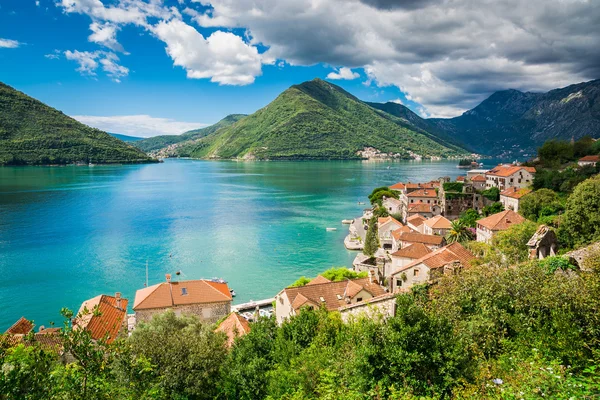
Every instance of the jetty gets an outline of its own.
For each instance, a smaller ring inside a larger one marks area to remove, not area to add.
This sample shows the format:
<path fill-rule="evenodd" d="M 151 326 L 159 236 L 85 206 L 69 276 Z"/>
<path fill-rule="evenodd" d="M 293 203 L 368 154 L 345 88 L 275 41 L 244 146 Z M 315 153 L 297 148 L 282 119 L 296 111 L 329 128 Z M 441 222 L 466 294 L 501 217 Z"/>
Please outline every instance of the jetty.
<path fill-rule="evenodd" d="M 262 308 L 272 307 L 272 303 L 275 301 L 275 297 L 261 300 L 252 301 L 231 306 L 231 311 L 241 313 L 247 311 L 253 311 L 257 308 L 261 309 Z"/>

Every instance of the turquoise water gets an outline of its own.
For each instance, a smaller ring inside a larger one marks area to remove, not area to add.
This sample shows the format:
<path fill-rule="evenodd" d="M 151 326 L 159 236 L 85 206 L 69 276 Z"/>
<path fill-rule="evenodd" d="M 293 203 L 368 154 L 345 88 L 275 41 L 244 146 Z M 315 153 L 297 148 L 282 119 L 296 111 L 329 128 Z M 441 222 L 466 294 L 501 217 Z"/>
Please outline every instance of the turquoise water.
<path fill-rule="evenodd" d="M 311 276 L 333 266 L 350 266 L 356 253 L 345 250 L 343 243 L 348 227 L 340 224 L 342 219 L 358 216 L 364 206 L 358 205 L 374 187 L 402 181 L 424 181 L 443 176 L 455 177 L 465 172 L 456 168 L 457 161 L 376 163 L 360 162 L 219 162 L 184 160 L 168 160 L 162 164 L 126 166 L 62 167 L 0 167 L 0 332 L 21 316 L 34 320 L 38 325 L 61 321 L 59 310 L 63 307 L 77 309 L 82 301 L 102 293 L 113 294 L 118 290 L 133 303 L 135 291 L 144 286 L 146 260 L 149 266 L 149 284 L 161 282 L 166 274 L 181 270 L 184 279 L 223 277 L 237 291 L 236 303 L 272 297 L 282 288 L 302 275 Z M 326 232 L 325 227 L 338 227 L 336 232 Z"/>

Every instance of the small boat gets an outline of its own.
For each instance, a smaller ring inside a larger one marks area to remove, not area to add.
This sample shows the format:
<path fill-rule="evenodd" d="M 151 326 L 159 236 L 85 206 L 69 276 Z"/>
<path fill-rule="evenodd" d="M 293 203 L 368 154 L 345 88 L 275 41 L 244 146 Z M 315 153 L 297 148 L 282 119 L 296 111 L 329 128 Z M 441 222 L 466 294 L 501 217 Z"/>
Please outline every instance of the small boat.
<path fill-rule="evenodd" d="M 354 221 L 355 220 L 345 219 L 343 221 L 342 219 L 342 224 L 352 224 Z"/>
<path fill-rule="evenodd" d="M 213 278 L 209 280 L 216 283 L 223 283 L 227 284 L 228 282 L 225 280 L 221 278 Z"/>
<path fill-rule="evenodd" d="M 232 297 L 236 297 L 236 292 L 232 289 L 230 289 L 230 293 Z"/>
<path fill-rule="evenodd" d="M 360 202 L 359 200 L 358 205 L 365 205 L 365 202 Z"/>
<path fill-rule="evenodd" d="M 327 230 L 325 231 L 336 231 L 337 229 L 338 228 L 329 227 L 325 229 Z"/>

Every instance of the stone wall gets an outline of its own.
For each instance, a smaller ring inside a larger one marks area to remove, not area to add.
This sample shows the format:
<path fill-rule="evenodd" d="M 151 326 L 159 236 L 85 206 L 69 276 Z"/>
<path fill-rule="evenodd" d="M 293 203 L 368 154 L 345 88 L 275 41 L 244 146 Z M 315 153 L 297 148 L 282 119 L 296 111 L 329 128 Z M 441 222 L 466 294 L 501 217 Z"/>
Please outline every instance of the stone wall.
<path fill-rule="evenodd" d="M 208 303 L 198 304 L 182 305 L 164 308 L 141 310 L 135 312 L 136 316 L 136 324 L 140 322 L 147 322 L 151 320 L 154 315 L 162 313 L 168 310 L 172 310 L 177 315 L 195 315 L 199 317 L 201 321 L 208 323 L 214 323 L 230 314 L 231 308 L 231 302 L 219 302 L 217 303 Z"/>
<path fill-rule="evenodd" d="M 375 318 L 379 317 L 386 318 L 394 316 L 396 308 L 396 300 L 395 296 L 387 296 L 382 299 L 366 302 L 348 307 L 343 307 L 340 311 L 343 322 L 347 322 L 354 318 L 362 317 Z"/>

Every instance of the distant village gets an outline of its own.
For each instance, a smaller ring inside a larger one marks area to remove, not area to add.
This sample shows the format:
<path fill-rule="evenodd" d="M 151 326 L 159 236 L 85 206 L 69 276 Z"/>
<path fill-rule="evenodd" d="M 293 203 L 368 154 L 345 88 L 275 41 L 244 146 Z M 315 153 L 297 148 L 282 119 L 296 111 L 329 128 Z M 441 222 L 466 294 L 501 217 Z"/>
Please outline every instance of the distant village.
<path fill-rule="evenodd" d="M 478 220 L 472 236 L 475 241 L 489 243 L 497 233 L 526 220 L 518 212 L 521 200 L 531 192 L 530 187 L 536 173 L 535 168 L 514 164 L 503 164 L 489 170 L 471 169 L 454 181 L 443 177 L 431 182 L 397 182 L 383 188 L 394 196 L 382 197 L 381 201 L 364 210 L 361 216 L 344 222 L 349 224 L 349 233 L 344 242 L 346 248 L 359 251 L 351 269 L 365 277 L 335 281 L 319 276 L 302 285 L 284 288 L 271 299 L 232 306 L 233 292 L 222 279 L 180 280 L 167 273 L 163 282 L 137 290 L 132 306 L 133 314 L 126 313 L 131 302 L 118 292 L 113 295 L 102 294 L 83 302 L 71 323 L 74 329 L 87 329 L 93 340 L 104 340 L 109 343 L 132 332 L 138 324 L 149 321 L 154 315 L 171 310 L 177 315 L 194 315 L 227 335 L 230 346 L 236 337 L 250 332 L 250 322 L 259 317 L 274 317 L 279 325 L 305 307 L 314 309 L 324 307 L 330 311 L 339 311 L 343 321 L 361 315 L 375 318 L 395 316 L 395 295 L 409 290 L 416 285 L 433 282 L 442 275 L 455 273 L 470 264 L 476 257 L 458 241 L 447 239 L 455 221 L 467 210 L 479 212 L 492 204 L 501 203 L 504 209 Z M 5 332 L 14 344 L 24 342 L 26 336 L 31 335 L 41 344 L 59 349 L 61 328 L 39 326 L 35 332 L 32 322 L 23 316 Z M 557 254 L 557 241 L 553 230 L 542 224 L 528 243 L 531 258 L 541 259 Z M 376 227 L 378 248 L 370 254 L 364 253 L 369 227 Z M 594 165 L 600 161 L 597 156 L 587 156 L 578 161 L 580 166 Z M 486 198 L 484 191 L 497 187 L 499 199 Z M 377 216 L 376 209 L 384 207 L 387 217 Z"/>

